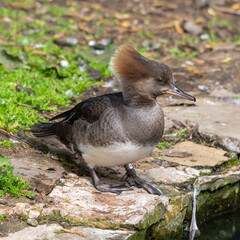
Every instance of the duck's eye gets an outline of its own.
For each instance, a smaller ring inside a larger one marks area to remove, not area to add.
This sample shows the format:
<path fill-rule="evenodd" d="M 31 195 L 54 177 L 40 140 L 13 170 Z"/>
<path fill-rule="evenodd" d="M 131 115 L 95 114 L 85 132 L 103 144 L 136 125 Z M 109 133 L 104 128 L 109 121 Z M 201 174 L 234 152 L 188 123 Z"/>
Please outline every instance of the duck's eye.
<path fill-rule="evenodd" d="M 158 83 L 158 84 L 162 85 L 166 84 L 165 83 L 162 77 L 157 77 L 156 80 Z"/>

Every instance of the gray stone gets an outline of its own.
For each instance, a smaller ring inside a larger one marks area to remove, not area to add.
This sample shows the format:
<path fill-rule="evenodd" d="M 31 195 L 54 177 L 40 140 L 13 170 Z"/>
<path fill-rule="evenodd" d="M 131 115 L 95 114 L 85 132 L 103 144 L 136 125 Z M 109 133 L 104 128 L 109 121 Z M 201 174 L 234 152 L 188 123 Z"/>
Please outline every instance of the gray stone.
<path fill-rule="evenodd" d="M 221 143 L 229 150 L 240 151 L 240 131 L 239 127 L 240 111 L 237 111 L 238 105 L 234 103 L 230 102 L 224 102 L 217 99 L 211 98 L 198 98 L 195 106 L 191 107 L 181 106 L 170 106 L 164 108 L 165 115 L 170 118 L 180 121 L 190 120 L 191 121 L 199 124 L 199 129 L 200 133 L 204 134 L 209 137 L 213 136 L 217 139 L 221 139 Z"/>
<path fill-rule="evenodd" d="M 29 218 L 27 221 L 27 224 L 34 227 L 38 226 L 38 221 L 37 220 L 33 218 Z"/>

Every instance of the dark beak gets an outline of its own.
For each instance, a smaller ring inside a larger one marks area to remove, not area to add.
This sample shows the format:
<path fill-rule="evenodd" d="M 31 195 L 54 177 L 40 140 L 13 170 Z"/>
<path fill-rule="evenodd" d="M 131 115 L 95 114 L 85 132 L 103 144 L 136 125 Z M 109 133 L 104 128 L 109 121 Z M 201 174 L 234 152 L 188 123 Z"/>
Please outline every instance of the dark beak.
<path fill-rule="evenodd" d="M 173 95 L 174 95 L 190 100 L 195 102 L 196 100 L 196 98 L 184 92 L 177 87 L 172 83 L 170 83 L 171 89 L 166 91 L 166 93 Z"/>

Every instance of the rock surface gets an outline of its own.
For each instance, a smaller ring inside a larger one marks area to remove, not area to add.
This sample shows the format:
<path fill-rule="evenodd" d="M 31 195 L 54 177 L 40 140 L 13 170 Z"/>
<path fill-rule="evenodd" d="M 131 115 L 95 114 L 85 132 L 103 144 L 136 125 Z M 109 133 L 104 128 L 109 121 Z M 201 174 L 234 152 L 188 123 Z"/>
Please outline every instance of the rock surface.
<path fill-rule="evenodd" d="M 66 239 L 79 240 L 91 240 L 95 239 L 96 240 L 111 239 L 115 240 L 120 239 L 124 240 L 134 233 L 133 231 L 113 230 L 106 230 L 94 228 L 79 227 L 75 227 L 70 229 L 65 229 L 61 226 L 57 224 L 52 224 L 50 225 L 42 225 L 34 228 L 28 227 L 15 233 L 11 234 L 7 237 L 1 238 L 4 240 L 46 240 L 44 239 L 53 240 L 62 240 Z"/>
<path fill-rule="evenodd" d="M 240 111 L 237 111 L 240 105 L 233 101 L 234 97 L 221 98 L 212 96 L 211 98 L 198 98 L 196 103 L 194 107 L 178 106 L 173 106 L 165 107 L 164 111 L 167 117 L 180 121 L 189 120 L 193 122 L 199 123 L 199 129 L 200 133 L 203 133 L 210 137 L 214 137 L 220 139 L 221 142 L 228 150 L 240 152 L 240 129 L 239 127 Z"/>
<path fill-rule="evenodd" d="M 226 152 L 220 149 L 212 148 L 202 145 L 197 144 L 189 141 L 184 141 L 186 142 L 180 142 L 173 146 L 173 148 L 168 149 L 163 152 L 160 151 L 160 156 L 161 154 L 162 159 L 167 160 L 165 161 L 175 162 L 181 165 L 192 166 L 211 166 L 220 165 L 224 162 L 228 160 L 229 159 L 225 156 Z"/>

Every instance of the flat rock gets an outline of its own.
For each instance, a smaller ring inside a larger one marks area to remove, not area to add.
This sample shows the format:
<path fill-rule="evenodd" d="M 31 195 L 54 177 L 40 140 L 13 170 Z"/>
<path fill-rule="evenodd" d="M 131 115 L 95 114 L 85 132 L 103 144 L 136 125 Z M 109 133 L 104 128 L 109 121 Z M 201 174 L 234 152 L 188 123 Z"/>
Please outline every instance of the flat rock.
<path fill-rule="evenodd" d="M 210 136 L 217 136 L 222 139 L 221 142 L 225 146 L 230 150 L 235 151 L 240 151 L 240 130 L 239 126 L 240 112 L 236 110 L 239 109 L 239 104 L 231 102 L 220 101 L 216 99 L 212 98 L 198 98 L 195 106 L 190 107 L 188 106 L 170 106 L 164 108 L 164 112 L 167 117 L 180 121 L 190 120 L 191 121 L 199 124 L 199 131 Z"/>
<path fill-rule="evenodd" d="M 46 208 L 42 209 L 41 215 L 49 215 L 54 211 L 59 210 L 62 216 L 68 216 L 66 215 L 74 216 L 80 219 L 98 219 L 107 220 L 107 224 L 113 222 L 116 224 L 125 224 L 135 226 L 141 225 L 145 220 L 145 215 L 151 213 L 160 202 L 169 200 L 166 196 L 151 195 L 141 189 L 134 189 L 134 191 L 130 191 L 124 192 L 119 195 L 111 193 L 99 193 L 92 185 L 89 178 L 79 177 L 73 173 L 69 173 L 66 178 L 60 178 L 61 186 L 56 186 L 49 195 L 55 202 L 53 207 Z"/>
<path fill-rule="evenodd" d="M 188 181 L 192 178 L 196 178 L 199 174 L 201 172 L 197 170 L 190 173 L 191 172 L 185 172 L 184 169 L 178 169 L 174 167 L 166 167 L 168 168 L 162 167 L 161 166 L 159 167 L 150 169 L 144 172 L 146 173 L 145 178 L 147 178 L 152 181 L 160 183 L 171 184 L 175 183 L 176 184 L 184 183 Z"/>
<path fill-rule="evenodd" d="M 171 148 L 163 151 L 159 150 L 159 153 L 163 160 L 174 162 L 175 162 L 181 165 L 192 166 L 214 166 L 219 165 L 228 160 L 228 157 L 224 156 L 227 153 L 221 149 L 217 149 L 194 143 L 189 141 L 184 141 L 186 142 L 182 142 L 178 143 Z"/>
<path fill-rule="evenodd" d="M 56 181 L 61 177 L 64 170 L 62 164 L 50 158 L 45 156 L 45 155 L 34 152 L 28 151 L 30 152 L 21 152 L 17 155 L 13 155 L 10 157 L 11 161 L 14 166 L 14 173 L 24 178 L 24 180 L 30 181 L 31 185 L 35 187 L 37 191 L 42 192 L 46 194 L 50 193 L 55 184 Z"/>
<path fill-rule="evenodd" d="M 59 239 L 55 236 L 57 235 L 56 231 L 63 229 L 62 228 L 60 225 L 56 224 L 52 224 L 50 225 L 42 225 L 35 227 L 27 227 L 23 229 L 12 234 L 10 234 L 6 237 L 2 238 L 4 240 L 41 240 L 45 239 L 52 240 Z"/>
<path fill-rule="evenodd" d="M 92 239 L 99 240 L 106 239 L 124 240 L 134 233 L 133 231 L 113 230 L 105 230 L 96 228 L 82 227 L 75 227 L 71 229 L 73 233 L 65 233 L 63 227 L 57 224 L 53 224 L 49 225 L 42 225 L 35 227 L 27 227 L 10 235 L 1 239 L 6 240 L 47 240 L 45 239 L 52 240 L 69 240 L 67 239 L 76 240 L 94 240 Z"/>
<path fill-rule="evenodd" d="M 95 228 L 86 227 L 78 226 L 80 227 L 75 227 L 70 229 L 81 233 L 86 236 L 82 237 L 75 234 L 65 233 L 58 234 L 58 239 L 63 240 L 69 240 L 67 239 L 76 240 L 104 240 L 123 240 L 128 239 L 128 237 L 134 234 L 134 231 L 113 230 L 110 230 Z"/>

